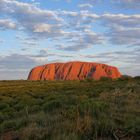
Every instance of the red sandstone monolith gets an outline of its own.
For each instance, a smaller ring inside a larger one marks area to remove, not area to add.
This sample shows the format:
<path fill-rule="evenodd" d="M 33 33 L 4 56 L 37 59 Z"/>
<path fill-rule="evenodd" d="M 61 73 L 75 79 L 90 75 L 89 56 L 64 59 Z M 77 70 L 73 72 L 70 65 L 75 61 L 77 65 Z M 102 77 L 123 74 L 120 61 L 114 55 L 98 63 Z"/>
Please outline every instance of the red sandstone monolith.
<path fill-rule="evenodd" d="M 96 80 L 98 80 L 102 77 L 106 77 L 114 79 L 121 77 L 121 74 L 117 68 L 113 66 L 108 66 L 110 65 L 96 63 L 88 62 L 83 62 L 76 61 L 72 62 L 62 63 L 57 63 L 47 64 L 42 66 L 38 66 L 32 69 L 28 77 L 28 80 L 83 80 L 87 78 L 92 78 Z"/>

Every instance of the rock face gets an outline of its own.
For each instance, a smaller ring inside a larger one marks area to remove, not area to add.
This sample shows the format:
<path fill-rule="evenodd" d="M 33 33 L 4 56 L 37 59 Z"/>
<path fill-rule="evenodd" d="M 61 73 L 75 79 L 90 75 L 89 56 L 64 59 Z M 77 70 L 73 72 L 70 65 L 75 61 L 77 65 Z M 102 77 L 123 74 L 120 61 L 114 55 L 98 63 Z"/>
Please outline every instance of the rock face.
<path fill-rule="evenodd" d="M 28 77 L 28 80 L 82 80 L 86 78 L 92 78 L 98 80 L 102 77 L 109 77 L 113 79 L 121 77 L 121 74 L 117 68 L 115 67 L 104 64 L 95 63 L 89 62 L 81 62 L 73 61 L 75 62 L 61 63 L 57 63 L 47 64 L 42 66 L 38 66 L 32 69 Z"/>

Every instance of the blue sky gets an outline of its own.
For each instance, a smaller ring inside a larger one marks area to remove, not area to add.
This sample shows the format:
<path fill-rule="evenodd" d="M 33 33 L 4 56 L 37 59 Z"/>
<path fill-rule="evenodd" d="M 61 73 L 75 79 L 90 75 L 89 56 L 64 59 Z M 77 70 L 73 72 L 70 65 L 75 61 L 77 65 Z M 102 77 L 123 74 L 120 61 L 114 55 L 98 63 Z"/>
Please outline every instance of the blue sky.
<path fill-rule="evenodd" d="M 0 79 L 26 79 L 31 68 L 35 66 L 53 62 L 62 62 L 78 60 L 96 62 L 117 66 L 122 73 L 133 76 L 140 75 L 140 4 L 140 0 L 67 0 L 0 0 Z"/>

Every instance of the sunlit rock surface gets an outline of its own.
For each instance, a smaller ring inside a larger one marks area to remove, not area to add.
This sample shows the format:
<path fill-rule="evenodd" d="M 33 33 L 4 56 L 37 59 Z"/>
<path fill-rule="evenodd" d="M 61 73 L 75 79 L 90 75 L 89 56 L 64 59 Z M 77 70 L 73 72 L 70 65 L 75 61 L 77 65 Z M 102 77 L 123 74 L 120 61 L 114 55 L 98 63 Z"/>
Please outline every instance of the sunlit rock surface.
<path fill-rule="evenodd" d="M 28 77 L 28 80 L 83 80 L 87 78 L 92 78 L 96 80 L 98 80 L 102 77 L 108 77 L 113 79 L 121 77 L 121 74 L 117 68 L 113 66 L 108 66 L 110 65 L 95 63 L 89 62 L 85 62 L 73 61 L 75 62 L 60 63 L 56 63 L 48 64 L 40 66 L 38 66 L 32 69 Z"/>

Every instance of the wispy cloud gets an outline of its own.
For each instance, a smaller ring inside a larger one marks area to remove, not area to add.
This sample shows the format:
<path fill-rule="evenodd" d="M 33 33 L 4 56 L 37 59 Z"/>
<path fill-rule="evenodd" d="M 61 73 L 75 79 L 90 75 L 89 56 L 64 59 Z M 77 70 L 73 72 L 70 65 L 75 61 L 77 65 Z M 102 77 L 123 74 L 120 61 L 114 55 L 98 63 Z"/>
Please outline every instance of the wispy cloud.
<path fill-rule="evenodd" d="M 7 29 L 16 29 L 17 27 L 16 22 L 15 24 L 12 20 L 8 19 L 0 19 L 0 29 L 4 30 Z"/>
<path fill-rule="evenodd" d="M 82 9 L 88 9 L 93 7 L 93 4 L 87 3 L 82 3 L 84 4 L 79 4 L 79 7 Z"/>
<path fill-rule="evenodd" d="M 127 8 L 131 9 L 136 8 L 140 8 L 140 1 L 138 0 L 108 0 L 108 2 L 109 2 L 113 4 L 114 4 L 114 6 L 122 8 Z M 89 3 L 94 5 L 94 4 L 98 3 L 102 4 L 102 2 L 106 2 L 107 1 L 100 0 L 84 0 L 84 3 Z"/>
<path fill-rule="evenodd" d="M 139 46 L 140 44 L 139 35 L 140 37 L 140 15 L 132 15 L 116 14 L 105 14 L 101 16 L 101 19 L 104 26 L 108 28 L 107 34 L 106 32 L 105 35 L 109 37 L 109 42 L 110 40 L 112 44 L 120 45 L 135 46 Z"/>
<path fill-rule="evenodd" d="M 119 1 L 113 0 L 113 2 L 119 5 L 120 6 L 122 7 L 120 8 L 140 8 L 140 1 L 138 0 L 117 0 Z"/>

